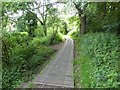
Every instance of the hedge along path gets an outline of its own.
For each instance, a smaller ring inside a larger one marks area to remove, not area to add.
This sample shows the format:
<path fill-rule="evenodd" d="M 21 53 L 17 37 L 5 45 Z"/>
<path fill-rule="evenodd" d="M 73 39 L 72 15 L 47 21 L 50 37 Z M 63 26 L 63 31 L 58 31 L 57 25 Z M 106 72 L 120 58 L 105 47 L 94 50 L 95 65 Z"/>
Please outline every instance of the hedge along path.
<path fill-rule="evenodd" d="M 55 87 L 68 88 L 74 88 L 73 72 L 73 66 L 72 62 L 73 58 L 73 41 L 70 37 L 66 36 L 66 40 L 62 47 L 57 53 L 53 59 L 45 68 L 42 73 L 43 74 L 39 74 L 35 79 L 33 82 L 33 84 L 34 84 L 36 88 L 51 88 Z"/>

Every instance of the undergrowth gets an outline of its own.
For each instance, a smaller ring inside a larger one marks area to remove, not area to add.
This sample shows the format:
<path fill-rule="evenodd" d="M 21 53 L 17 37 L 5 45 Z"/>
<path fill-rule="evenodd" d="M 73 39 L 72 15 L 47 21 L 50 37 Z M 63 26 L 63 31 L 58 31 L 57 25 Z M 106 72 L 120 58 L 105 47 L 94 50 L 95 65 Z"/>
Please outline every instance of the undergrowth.
<path fill-rule="evenodd" d="M 31 37 L 33 38 L 28 37 L 25 33 L 24 35 L 19 33 L 8 33 L 6 34 L 2 34 L 5 36 L 2 38 L 3 44 L 2 51 L 3 56 L 2 59 L 3 63 L 2 68 L 2 88 L 5 89 L 9 89 L 9 90 L 20 86 L 23 82 L 27 81 L 31 78 L 34 73 L 36 73 L 39 68 L 39 66 L 42 66 L 45 62 L 55 51 L 50 48 L 49 45 L 49 41 L 51 37 L 50 36 L 42 37 Z"/>
<path fill-rule="evenodd" d="M 75 46 L 76 56 L 74 62 L 74 71 L 75 87 L 90 88 L 117 88 L 118 86 L 118 81 L 119 73 L 118 66 L 120 50 L 119 49 L 119 41 L 117 36 L 112 33 L 89 33 L 85 35 L 81 37 L 81 38 L 76 35 L 74 35 L 75 42 Z"/>

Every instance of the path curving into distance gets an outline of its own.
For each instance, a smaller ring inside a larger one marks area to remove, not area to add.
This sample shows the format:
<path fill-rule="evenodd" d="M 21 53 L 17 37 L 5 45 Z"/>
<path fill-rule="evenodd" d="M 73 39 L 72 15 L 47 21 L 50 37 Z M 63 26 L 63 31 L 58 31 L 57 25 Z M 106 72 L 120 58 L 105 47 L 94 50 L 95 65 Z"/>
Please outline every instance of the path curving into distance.
<path fill-rule="evenodd" d="M 72 62 L 73 58 L 73 41 L 70 37 L 66 36 L 66 40 L 62 47 L 57 53 L 54 57 L 52 61 L 47 65 L 42 73 L 43 74 L 40 74 L 37 76 L 33 82 L 33 85 L 34 83 L 37 87 L 38 88 L 51 88 L 55 87 L 70 88 L 74 88 L 73 72 L 73 60 Z"/>

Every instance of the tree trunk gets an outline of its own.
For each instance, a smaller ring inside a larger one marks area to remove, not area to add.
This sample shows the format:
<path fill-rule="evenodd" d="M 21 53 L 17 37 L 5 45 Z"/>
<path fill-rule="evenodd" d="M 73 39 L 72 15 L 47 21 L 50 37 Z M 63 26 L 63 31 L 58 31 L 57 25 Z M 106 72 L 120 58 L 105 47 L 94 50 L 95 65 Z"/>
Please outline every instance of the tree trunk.
<path fill-rule="evenodd" d="M 45 36 L 47 36 L 47 29 L 45 24 L 44 23 L 43 28 Z"/>
<path fill-rule="evenodd" d="M 54 40 L 57 33 L 57 29 L 53 34 L 53 36 L 52 36 L 50 41 L 50 45 L 52 45 Z"/>
<path fill-rule="evenodd" d="M 83 10 L 80 6 L 82 4 L 78 3 L 78 4 L 73 2 L 75 6 L 75 7 L 77 10 L 79 15 L 80 23 L 80 35 L 81 35 L 85 34 L 86 30 L 86 18 L 84 14 L 83 16 L 84 12 L 84 8 Z"/>
<path fill-rule="evenodd" d="M 86 20 L 85 16 L 81 16 L 83 15 L 79 16 L 80 20 L 80 35 L 82 35 L 86 33 Z"/>
<path fill-rule="evenodd" d="M 47 21 L 42 22 L 37 16 L 38 21 L 40 22 L 42 26 L 44 31 L 44 35 L 46 36 L 47 34 L 47 30 L 46 23 L 45 22 Z"/>

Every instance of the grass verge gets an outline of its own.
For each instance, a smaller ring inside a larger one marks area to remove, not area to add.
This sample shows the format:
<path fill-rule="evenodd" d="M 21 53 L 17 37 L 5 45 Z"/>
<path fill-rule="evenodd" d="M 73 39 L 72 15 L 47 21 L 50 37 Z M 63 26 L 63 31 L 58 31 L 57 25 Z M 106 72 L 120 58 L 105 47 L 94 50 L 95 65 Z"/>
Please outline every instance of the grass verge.
<path fill-rule="evenodd" d="M 119 40 L 117 36 L 115 34 L 111 33 L 89 33 L 81 37 L 75 37 L 75 50 L 76 54 L 74 62 L 74 73 L 75 87 L 90 88 L 118 88 L 119 76 L 119 69 L 118 65 L 119 61 L 119 56 L 120 52 L 119 47 L 119 43 L 118 45 Z"/>

